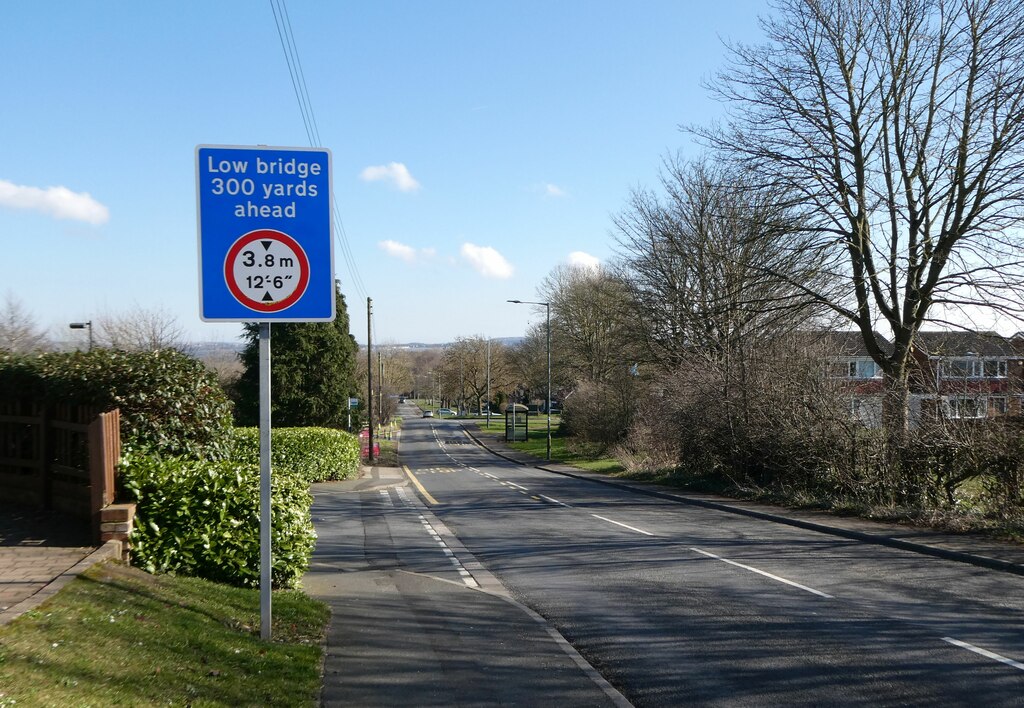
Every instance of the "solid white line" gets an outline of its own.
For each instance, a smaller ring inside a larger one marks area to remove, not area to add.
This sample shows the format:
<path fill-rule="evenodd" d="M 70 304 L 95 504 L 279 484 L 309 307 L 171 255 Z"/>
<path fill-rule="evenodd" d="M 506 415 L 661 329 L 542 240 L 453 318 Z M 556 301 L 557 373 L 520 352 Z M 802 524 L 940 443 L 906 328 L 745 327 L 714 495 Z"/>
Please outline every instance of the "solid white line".
<path fill-rule="evenodd" d="M 607 522 L 620 526 L 647 536 L 654 536 L 655 534 L 651 533 L 635 527 L 594 514 L 590 514 L 594 517 Z"/>
<path fill-rule="evenodd" d="M 941 639 L 946 642 L 993 660 L 1000 662 L 1017 669 L 1024 671 L 1024 664 L 965 642 L 949 637 L 945 637 Z"/>
<path fill-rule="evenodd" d="M 573 508 L 567 504 L 552 498 L 545 495 L 538 495 L 543 499 L 549 502 L 557 504 L 567 508 Z"/>
<path fill-rule="evenodd" d="M 739 563 L 700 549 L 691 547 L 690 550 L 726 563 L 761 575 L 777 581 L 797 588 L 830 600 L 833 596 L 809 587 L 753 567 Z"/>

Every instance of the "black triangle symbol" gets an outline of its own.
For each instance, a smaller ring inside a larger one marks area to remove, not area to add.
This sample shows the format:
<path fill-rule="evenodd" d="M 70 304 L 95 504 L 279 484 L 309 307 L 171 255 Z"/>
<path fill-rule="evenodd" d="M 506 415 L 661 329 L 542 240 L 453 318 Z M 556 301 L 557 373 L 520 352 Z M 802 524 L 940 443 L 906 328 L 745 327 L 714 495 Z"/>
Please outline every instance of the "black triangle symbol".
<path fill-rule="evenodd" d="M 264 302 L 272 302 L 274 299 L 272 295 L 271 295 L 269 291 L 267 291 L 263 297 L 262 300 Z"/>
<path fill-rule="evenodd" d="M 272 245 L 273 241 L 269 240 L 262 240 L 264 241 L 260 241 L 260 242 L 263 246 L 265 250 L 269 250 L 270 246 Z"/>

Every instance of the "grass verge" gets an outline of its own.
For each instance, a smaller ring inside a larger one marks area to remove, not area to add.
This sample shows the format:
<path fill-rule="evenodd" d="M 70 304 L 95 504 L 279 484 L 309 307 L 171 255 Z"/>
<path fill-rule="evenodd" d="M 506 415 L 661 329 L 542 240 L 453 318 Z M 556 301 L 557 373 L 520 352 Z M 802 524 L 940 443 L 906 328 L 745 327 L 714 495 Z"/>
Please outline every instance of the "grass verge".
<path fill-rule="evenodd" d="M 624 470 L 623 466 L 602 448 L 579 443 L 559 433 L 559 418 L 552 416 L 551 457 L 552 461 L 599 473 L 616 474 Z M 521 442 L 504 443 L 504 418 L 492 418 L 488 429 L 486 419 L 474 421 L 479 429 L 477 436 L 485 440 L 499 441 L 514 450 L 532 455 L 543 461 L 547 457 L 547 437 L 546 418 L 536 424 L 531 419 L 531 425 L 537 425 L 537 429 L 531 428 L 528 432 L 528 440 Z"/>
<path fill-rule="evenodd" d="M 273 642 L 263 642 L 259 637 L 259 590 L 241 589 L 198 579 L 149 574 L 118 563 L 96 565 L 38 608 L 0 629 L 0 706 L 150 706 L 163 705 L 216 706 L 249 706 L 258 705 L 313 706 L 318 703 L 321 680 L 321 643 L 329 618 L 328 607 L 295 590 L 273 594 Z"/>

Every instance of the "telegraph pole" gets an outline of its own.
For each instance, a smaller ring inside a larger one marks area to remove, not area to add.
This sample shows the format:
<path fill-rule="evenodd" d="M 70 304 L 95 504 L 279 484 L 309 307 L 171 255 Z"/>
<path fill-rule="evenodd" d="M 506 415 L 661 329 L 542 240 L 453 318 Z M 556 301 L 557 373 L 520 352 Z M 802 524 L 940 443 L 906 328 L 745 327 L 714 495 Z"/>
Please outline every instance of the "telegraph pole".
<path fill-rule="evenodd" d="M 369 427 L 368 428 L 368 462 L 372 463 L 374 460 L 374 427 L 373 394 L 373 387 L 372 344 L 372 299 L 367 296 L 367 375 L 368 379 L 367 390 L 367 410 Z"/>

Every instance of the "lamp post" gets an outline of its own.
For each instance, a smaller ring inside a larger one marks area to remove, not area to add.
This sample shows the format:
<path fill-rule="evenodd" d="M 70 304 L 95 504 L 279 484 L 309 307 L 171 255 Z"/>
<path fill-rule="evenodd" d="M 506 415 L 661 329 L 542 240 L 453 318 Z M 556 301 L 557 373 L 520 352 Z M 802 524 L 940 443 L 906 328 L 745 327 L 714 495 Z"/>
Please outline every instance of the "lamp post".
<path fill-rule="evenodd" d="M 93 330 L 91 321 L 84 322 L 74 322 L 69 324 L 69 328 L 74 329 L 88 329 L 89 337 L 88 351 L 91 351 L 93 347 Z"/>
<path fill-rule="evenodd" d="M 526 304 L 542 306 L 546 307 L 546 338 L 547 360 L 547 399 L 546 404 L 547 426 L 546 457 L 547 462 L 551 460 L 551 355 L 550 302 L 541 302 L 514 300 L 508 300 L 507 302 L 515 304 Z"/>

